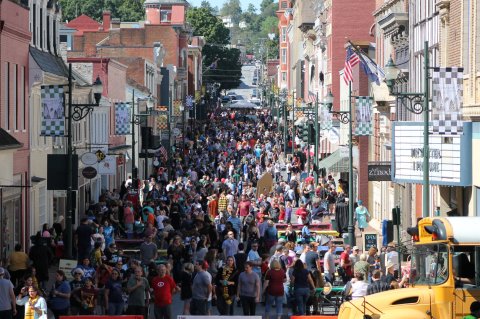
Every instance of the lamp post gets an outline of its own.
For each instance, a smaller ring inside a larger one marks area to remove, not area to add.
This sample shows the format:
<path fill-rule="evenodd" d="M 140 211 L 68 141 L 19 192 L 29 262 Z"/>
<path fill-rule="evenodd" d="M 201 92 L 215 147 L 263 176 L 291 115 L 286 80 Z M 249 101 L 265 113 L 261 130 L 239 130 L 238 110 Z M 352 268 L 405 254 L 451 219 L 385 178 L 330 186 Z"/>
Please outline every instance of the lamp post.
<path fill-rule="evenodd" d="M 280 101 L 282 109 L 283 117 L 283 129 L 284 157 L 286 161 L 287 155 L 287 128 L 288 130 L 287 123 L 286 101 L 287 93 L 286 89 L 282 89 L 280 93 Z"/>
<path fill-rule="evenodd" d="M 99 77 L 97 76 L 96 80 L 92 85 L 92 90 L 94 95 L 95 103 L 79 104 L 73 104 L 73 92 L 72 63 L 69 64 L 68 85 L 68 108 L 67 127 L 68 131 L 67 140 L 67 186 L 66 211 L 65 232 L 66 236 L 65 240 L 66 256 L 70 260 L 73 256 L 72 250 L 73 246 L 72 216 L 73 214 L 73 173 L 78 174 L 78 172 L 73 172 L 73 152 L 72 137 L 73 131 L 72 127 L 73 121 L 80 121 L 93 111 L 93 108 L 99 105 L 103 90 L 103 85 Z"/>
<path fill-rule="evenodd" d="M 185 108 L 183 104 L 184 103 L 180 104 L 179 109 L 182 115 L 182 158 L 184 158 L 185 148 Z"/>
<path fill-rule="evenodd" d="M 292 140 L 292 159 L 294 155 L 295 142 L 294 142 L 296 134 L 295 127 L 295 106 L 296 102 L 295 95 L 296 91 L 294 90 L 293 89 L 292 102 Z"/>
<path fill-rule="evenodd" d="M 425 41 L 424 46 L 424 75 L 423 73 L 424 88 L 423 92 L 401 92 L 395 91 L 395 84 L 400 83 L 405 81 L 405 77 L 401 75 L 401 70 L 398 69 L 391 56 L 385 68 L 385 80 L 391 95 L 395 96 L 401 103 L 396 104 L 403 104 L 407 110 L 415 114 L 423 114 L 423 129 L 423 142 L 424 146 L 423 153 L 423 178 L 422 215 L 424 217 L 428 217 L 430 212 L 429 203 L 430 198 L 429 161 L 429 85 L 429 54 L 428 50 L 429 46 L 428 41 Z M 405 105 L 403 101 L 407 101 Z"/>
<path fill-rule="evenodd" d="M 134 189 L 138 189 L 138 180 L 137 182 L 138 174 L 138 170 L 136 166 L 136 155 L 135 146 L 136 142 L 135 137 L 135 126 L 140 125 L 142 121 L 142 117 L 151 115 L 151 111 L 153 108 L 154 101 L 153 97 L 149 96 L 146 101 L 147 101 L 147 113 L 141 114 L 135 114 L 135 108 L 134 110 L 135 102 L 135 92 L 133 89 L 132 96 L 132 102 L 131 100 L 132 108 L 131 118 L 132 130 L 131 134 L 132 138 L 132 182 L 134 186 Z M 147 153 L 145 150 L 145 161 L 147 161 Z M 137 106 L 139 101 L 143 99 L 137 99 Z M 148 145 L 143 148 L 147 149 Z"/>
<path fill-rule="evenodd" d="M 341 123 L 345 124 L 349 124 L 349 169 L 348 184 L 349 182 L 348 191 L 349 204 L 348 215 L 348 234 L 347 243 L 351 245 L 351 246 L 355 245 L 354 220 L 353 212 L 354 202 L 353 204 L 354 199 L 353 170 L 353 151 L 352 136 L 353 132 L 352 121 L 352 95 L 351 82 L 349 82 L 349 106 L 348 111 L 332 111 L 333 101 L 333 96 L 330 90 L 325 98 L 325 102 L 328 108 L 330 113 L 338 119 Z"/>

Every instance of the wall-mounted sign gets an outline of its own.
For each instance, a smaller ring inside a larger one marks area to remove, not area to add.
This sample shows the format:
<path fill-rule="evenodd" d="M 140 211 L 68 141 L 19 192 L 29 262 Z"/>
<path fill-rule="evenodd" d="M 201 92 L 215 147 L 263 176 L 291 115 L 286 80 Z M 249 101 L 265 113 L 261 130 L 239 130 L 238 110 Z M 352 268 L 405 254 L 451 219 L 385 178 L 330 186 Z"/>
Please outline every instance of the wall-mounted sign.
<path fill-rule="evenodd" d="M 371 233 L 365 233 L 364 236 L 364 242 L 365 246 L 364 251 L 366 252 L 372 247 L 378 247 L 377 242 L 378 244 L 378 241 L 377 234 Z"/>
<path fill-rule="evenodd" d="M 106 155 L 108 156 L 105 156 L 104 160 L 100 162 L 97 164 L 98 174 L 103 175 L 115 175 L 116 173 L 116 160 L 115 156 L 110 155 Z"/>
<path fill-rule="evenodd" d="M 82 171 L 82 176 L 86 178 L 87 179 L 92 179 L 97 176 L 97 171 L 94 167 L 90 166 L 86 166 Z"/>
<path fill-rule="evenodd" d="M 89 166 L 94 164 L 97 163 L 97 155 L 94 153 L 90 152 L 86 152 L 81 156 L 81 160 L 83 164 Z"/>
<path fill-rule="evenodd" d="M 391 181 L 391 165 L 389 164 L 369 164 L 368 167 L 368 181 Z"/>
<path fill-rule="evenodd" d="M 470 186 L 472 183 L 472 166 L 471 162 L 472 156 L 472 127 L 471 122 L 464 122 L 463 127 L 464 131 L 463 135 L 448 136 L 442 135 L 430 135 L 428 152 L 429 160 L 429 175 L 431 184 L 454 186 Z M 393 133 L 392 146 L 392 170 L 393 174 L 392 178 L 393 182 L 422 183 L 423 179 L 423 160 L 424 156 L 423 133 L 423 123 L 419 122 L 394 122 L 392 129 Z"/>

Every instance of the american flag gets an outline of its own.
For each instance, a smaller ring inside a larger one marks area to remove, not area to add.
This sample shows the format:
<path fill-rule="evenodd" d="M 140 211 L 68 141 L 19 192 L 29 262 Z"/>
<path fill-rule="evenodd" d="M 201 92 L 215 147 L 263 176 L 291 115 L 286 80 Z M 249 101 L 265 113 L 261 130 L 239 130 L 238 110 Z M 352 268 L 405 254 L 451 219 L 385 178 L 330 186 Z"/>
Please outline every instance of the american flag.
<path fill-rule="evenodd" d="M 313 92 L 309 90 L 308 93 L 307 102 L 310 103 L 315 103 L 316 101 L 316 94 Z"/>
<path fill-rule="evenodd" d="M 351 82 L 353 81 L 353 75 L 352 68 L 360 62 L 358 55 L 354 52 L 350 46 L 347 49 L 347 53 L 345 62 L 344 71 L 344 80 L 347 85 Z"/>
<path fill-rule="evenodd" d="M 162 157 L 164 157 L 164 159 L 167 159 L 168 157 L 167 151 L 164 146 L 160 146 L 159 152 L 160 151 Z"/>

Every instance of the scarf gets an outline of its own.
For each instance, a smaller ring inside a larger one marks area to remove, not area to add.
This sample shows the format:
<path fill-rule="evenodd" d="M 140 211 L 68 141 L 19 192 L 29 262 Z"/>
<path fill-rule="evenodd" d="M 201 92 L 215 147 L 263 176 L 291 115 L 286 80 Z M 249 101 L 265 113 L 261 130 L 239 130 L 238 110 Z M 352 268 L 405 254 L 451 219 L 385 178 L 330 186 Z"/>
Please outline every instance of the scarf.
<path fill-rule="evenodd" d="M 35 298 L 29 298 L 29 300 L 26 306 L 25 319 L 34 319 L 35 317 L 35 312 L 33 309 L 39 298 L 38 294 Z"/>
<path fill-rule="evenodd" d="M 228 305 L 232 304 L 232 301 L 229 294 L 228 289 L 228 281 L 234 269 L 231 267 L 225 266 L 223 269 L 222 275 L 223 283 L 223 297 L 225 301 L 226 304 Z"/>

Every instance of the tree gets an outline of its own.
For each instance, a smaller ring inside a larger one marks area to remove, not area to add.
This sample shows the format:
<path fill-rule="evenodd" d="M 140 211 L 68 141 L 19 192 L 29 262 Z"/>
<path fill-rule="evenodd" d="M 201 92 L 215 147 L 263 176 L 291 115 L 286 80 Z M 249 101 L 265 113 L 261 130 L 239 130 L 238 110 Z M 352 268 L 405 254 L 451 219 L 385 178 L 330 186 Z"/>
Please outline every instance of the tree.
<path fill-rule="evenodd" d="M 270 33 L 278 33 L 278 19 L 279 18 L 270 16 L 263 20 L 263 21 L 261 25 L 261 31 L 262 35 L 267 35 Z"/>
<path fill-rule="evenodd" d="M 212 7 L 209 1 L 203 0 L 202 1 L 200 7 L 200 8 L 204 8 L 208 10 L 213 15 L 217 15 L 218 13 L 218 8 L 216 7 Z"/>
<path fill-rule="evenodd" d="M 263 12 L 264 12 L 266 8 L 270 6 L 270 5 L 274 3 L 274 1 L 272 0 L 262 0 L 261 4 L 260 5 L 260 11 Z"/>
<path fill-rule="evenodd" d="M 241 74 L 240 51 L 237 49 L 232 49 L 225 47 L 230 41 L 229 31 L 218 18 L 213 15 L 207 8 L 190 8 L 187 13 L 187 21 L 192 27 L 194 35 L 204 36 L 206 43 L 202 50 L 204 70 L 203 75 L 204 81 L 208 83 L 220 82 L 222 89 L 236 88 L 240 83 Z"/>
<path fill-rule="evenodd" d="M 229 1 L 225 2 L 220 11 L 221 16 L 230 16 L 234 24 L 238 24 L 240 21 L 240 17 L 242 13 L 241 5 L 240 4 L 240 0 L 227 0 Z"/>
<path fill-rule="evenodd" d="M 206 8 L 200 7 L 202 8 L 192 8 L 187 11 L 187 20 L 192 27 L 193 31 L 193 35 L 203 36 L 208 44 L 213 45 L 225 45 L 229 44 L 230 38 L 229 31 L 217 17 L 216 17 Z"/>
<path fill-rule="evenodd" d="M 112 18 L 119 18 L 123 21 L 139 21 L 144 19 L 144 11 L 143 6 L 144 0 L 84 0 L 80 1 L 76 0 L 59 0 L 62 8 L 63 20 L 72 20 L 78 16 L 84 14 L 98 21 L 102 21 L 103 10 L 110 10 Z"/>

